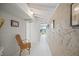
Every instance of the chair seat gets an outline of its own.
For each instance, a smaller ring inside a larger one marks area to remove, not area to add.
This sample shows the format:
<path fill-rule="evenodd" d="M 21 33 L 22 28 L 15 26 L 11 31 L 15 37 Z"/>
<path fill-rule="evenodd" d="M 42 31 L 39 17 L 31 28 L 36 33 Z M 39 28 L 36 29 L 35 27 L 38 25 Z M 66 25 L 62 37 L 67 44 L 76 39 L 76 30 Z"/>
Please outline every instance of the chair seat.
<path fill-rule="evenodd" d="M 31 48 L 31 43 L 29 42 L 30 43 L 25 43 L 21 44 L 20 48 L 21 46 L 21 49 L 25 49 L 28 48 L 26 49 Z"/>
<path fill-rule="evenodd" d="M 23 43 L 25 44 L 21 44 L 20 48 L 23 49 L 27 49 L 27 43 Z"/>

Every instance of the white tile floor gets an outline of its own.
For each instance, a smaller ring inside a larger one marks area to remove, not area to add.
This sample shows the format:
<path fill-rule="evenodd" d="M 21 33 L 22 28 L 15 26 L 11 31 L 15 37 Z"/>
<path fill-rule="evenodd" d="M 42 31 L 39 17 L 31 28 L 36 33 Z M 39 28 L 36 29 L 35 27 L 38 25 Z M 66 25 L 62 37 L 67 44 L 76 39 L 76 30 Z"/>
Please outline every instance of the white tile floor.
<path fill-rule="evenodd" d="M 37 43 L 39 44 L 35 44 L 37 45 L 33 48 L 31 48 L 30 55 L 29 54 L 27 50 L 24 51 L 22 55 L 23 56 L 51 56 L 52 55 L 47 42 L 46 37 L 44 34 L 43 36 L 41 36 L 40 42 Z"/>
<path fill-rule="evenodd" d="M 52 55 L 47 42 L 46 39 L 45 35 L 41 37 L 40 41 L 36 46 L 35 48 L 31 50 L 31 52 L 30 56 L 51 56 Z"/>

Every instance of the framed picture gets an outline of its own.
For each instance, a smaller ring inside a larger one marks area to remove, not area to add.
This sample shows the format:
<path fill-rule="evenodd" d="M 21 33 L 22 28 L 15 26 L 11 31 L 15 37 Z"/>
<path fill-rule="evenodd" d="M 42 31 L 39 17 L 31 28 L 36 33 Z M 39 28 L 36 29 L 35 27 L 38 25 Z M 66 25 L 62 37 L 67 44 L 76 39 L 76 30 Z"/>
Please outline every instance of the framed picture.
<path fill-rule="evenodd" d="M 73 27 L 79 27 L 79 4 L 77 3 L 72 3 L 71 6 L 70 13 L 71 11 L 70 16 L 71 16 L 70 21 L 70 25 Z"/>
<path fill-rule="evenodd" d="M 51 29 L 52 31 L 55 27 L 55 20 L 52 20 L 51 25 Z"/>
<path fill-rule="evenodd" d="M 19 27 L 19 22 L 14 20 L 11 20 L 11 27 Z"/>
<path fill-rule="evenodd" d="M 53 20 L 53 28 L 55 28 L 55 20 Z"/>

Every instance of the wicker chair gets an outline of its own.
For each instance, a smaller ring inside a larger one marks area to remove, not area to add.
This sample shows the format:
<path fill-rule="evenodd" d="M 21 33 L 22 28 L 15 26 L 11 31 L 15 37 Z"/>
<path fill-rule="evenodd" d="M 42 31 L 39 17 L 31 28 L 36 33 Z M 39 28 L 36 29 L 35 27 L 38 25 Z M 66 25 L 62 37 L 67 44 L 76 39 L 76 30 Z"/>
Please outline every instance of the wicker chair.
<path fill-rule="evenodd" d="M 29 42 L 23 43 L 23 42 L 19 34 L 17 34 L 16 37 L 17 44 L 19 45 L 20 49 L 20 57 L 22 52 L 25 48 L 26 49 L 29 51 L 29 55 L 30 53 L 31 43 Z"/>

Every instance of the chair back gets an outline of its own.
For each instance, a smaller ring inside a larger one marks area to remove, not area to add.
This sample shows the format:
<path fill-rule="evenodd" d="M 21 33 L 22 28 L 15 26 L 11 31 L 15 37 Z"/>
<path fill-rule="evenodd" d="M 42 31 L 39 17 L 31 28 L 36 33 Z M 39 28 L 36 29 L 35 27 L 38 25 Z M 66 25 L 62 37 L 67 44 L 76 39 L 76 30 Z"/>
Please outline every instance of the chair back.
<path fill-rule="evenodd" d="M 21 46 L 23 43 L 21 38 L 19 34 L 16 35 L 16 40 L 19 46 Z"/>

